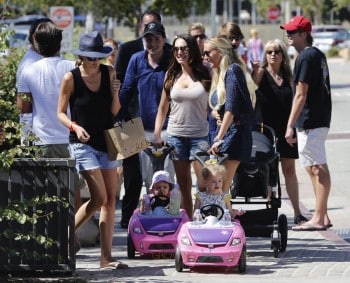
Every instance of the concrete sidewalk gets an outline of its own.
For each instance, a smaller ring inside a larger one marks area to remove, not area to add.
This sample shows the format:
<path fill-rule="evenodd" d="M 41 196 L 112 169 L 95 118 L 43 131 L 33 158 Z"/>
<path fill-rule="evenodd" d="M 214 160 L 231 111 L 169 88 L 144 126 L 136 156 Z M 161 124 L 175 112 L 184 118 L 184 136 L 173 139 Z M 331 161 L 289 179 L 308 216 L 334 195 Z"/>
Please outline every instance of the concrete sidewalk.
<path fill-rule="evenodd" d="M 282 253 L 279 258 L 274 258 L 270 245 L 270 238 L 247 238 L 247 272 L 243 275 L 222 270 L 211 270 L 207 272 L 191 272 L 186 269 L 180 273 L 176 272 L 173 259 L 142 259 L 138 257 L 132 261 L 127 258 L 126 245 L 126 230 L 116 230 L 114 240 L 114 254 L 117 259 L 121 260 L 129 265 L 129 270 L 99 270 L 99 247 L 83 248 L 77 255 L 77 265 L 76 276 L 89 282 L 195 282 L 210 282 L 214 279 L 216 283 L 243 280 L 247 282 L 296 282 L 329 282 L 333 280 L 340 282 L 350 282 L 350 244 L 337 235 L 336 227 L 326 231 L 300 232 L 288 231 L 288 242 L 286 252 Z M 311 200 L 313 194 L 304 169 L 297 164 L 302 203 L 305 199 L 306 205 L 301 204 L 303 212 L 307 217 L 312 214 L 306 207 L 312 208 L 313 204 Z M 293 224 L 293 211 L 287 197 L 283 192 L 282 201 L 282 206 L 278 213 L 286 214 L 290 228 Z M 344 205 L 336 202 L 342 199 L 335 195 L 330 200 L 330 209 Z M 117 219 L 119 219 L 121 209 L 117 208 Z M 342 225 L 334 222 L 334 227 Z M 331 218 L 333 222 L 336 218 Z"/>

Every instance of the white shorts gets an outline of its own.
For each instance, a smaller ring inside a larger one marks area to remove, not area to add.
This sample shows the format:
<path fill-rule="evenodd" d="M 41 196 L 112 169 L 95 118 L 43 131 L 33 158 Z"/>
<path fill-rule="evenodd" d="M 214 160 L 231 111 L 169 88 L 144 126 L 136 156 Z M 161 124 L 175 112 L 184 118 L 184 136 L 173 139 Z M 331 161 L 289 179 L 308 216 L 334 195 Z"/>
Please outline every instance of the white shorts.
<path fill-rule="evenodd" d="M 321 127 L 323 128 L 307 129 L 297 128 L 297 138 L 299 154 L 299 159 L 301 164 L 305 167 L 316 165 L 327 164 L 326 156 L 325 143 L 329 130 L 329 128 L 325 127 Z"/>

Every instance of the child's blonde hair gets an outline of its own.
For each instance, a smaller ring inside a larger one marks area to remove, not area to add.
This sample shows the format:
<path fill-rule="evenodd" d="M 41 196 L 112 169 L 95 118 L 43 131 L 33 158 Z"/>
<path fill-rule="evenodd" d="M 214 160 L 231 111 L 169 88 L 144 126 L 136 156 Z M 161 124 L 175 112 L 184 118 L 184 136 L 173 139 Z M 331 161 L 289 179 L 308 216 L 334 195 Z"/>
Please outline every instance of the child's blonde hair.
<path fill-rule="evenodd" d="M 204 180 L 207 180 L 210 176 L 217 175 L 224 175 L 225 173 L 225 167 L 222 165 L 215 163 L 217 164 L 213 164 L 205 165 L 202 170 L 202 176 Z"/>

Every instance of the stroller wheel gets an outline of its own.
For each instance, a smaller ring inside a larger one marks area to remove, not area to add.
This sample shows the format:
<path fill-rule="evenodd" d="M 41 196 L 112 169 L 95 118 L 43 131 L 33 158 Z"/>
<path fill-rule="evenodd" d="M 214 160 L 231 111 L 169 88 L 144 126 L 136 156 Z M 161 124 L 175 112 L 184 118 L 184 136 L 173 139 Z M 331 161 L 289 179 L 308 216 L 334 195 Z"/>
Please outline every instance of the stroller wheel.
<path fill-rule="evenodd" d="M 278 218 L 278 227 L 280 234 L 281 239 L 280 248 L 280 252 L 285 252 L 287 246 L 288 232 L 288 225 L 287 218 L 285 214 L 281 214 Z"/>
<path fill-rule="evenodd" d="M 274 246 L 273 249 L 274 258 L 278 258 L 279 252 L 279 251 L 277 246 Z"/>

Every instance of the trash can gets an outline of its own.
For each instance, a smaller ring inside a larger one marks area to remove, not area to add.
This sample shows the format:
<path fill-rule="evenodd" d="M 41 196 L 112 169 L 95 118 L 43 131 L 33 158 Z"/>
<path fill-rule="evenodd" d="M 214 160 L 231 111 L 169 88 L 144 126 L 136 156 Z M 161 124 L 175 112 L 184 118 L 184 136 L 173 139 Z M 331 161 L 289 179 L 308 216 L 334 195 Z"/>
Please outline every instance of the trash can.
<path fill-rule="evenodd" d="M 19 271 L 42 272 L 61 272 L 65 274 L 71 274 L 75 269 L 74 230 L 74 173 L 75 159 L 66 159 L 46 158 L 37 160 L 33 159 L 15 159 L 9 171 L 0 172 L 0 272 L 7 273 Z M 10 214 L 16 214 L 16 220 L 3 217 L 7 213 L 4 209 L 10 209 Z"/>

